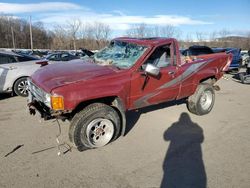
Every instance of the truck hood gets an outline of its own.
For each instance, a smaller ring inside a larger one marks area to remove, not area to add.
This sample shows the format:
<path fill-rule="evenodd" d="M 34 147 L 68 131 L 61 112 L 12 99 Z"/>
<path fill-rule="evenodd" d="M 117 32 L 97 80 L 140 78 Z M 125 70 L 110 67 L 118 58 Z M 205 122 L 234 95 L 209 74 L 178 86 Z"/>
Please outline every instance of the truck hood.
<path fill-rule="evenodd" d="M 36 71 L 31 77 L 32 81 L 38 86 L 45 90 L 46 92 L 50 92 L 55 88 L 72 83 L 78 82 L 80 81 L 84 81 L 107 75 L 112 74 L 116 72 L 114 67 L 110 66 L 103 66 L 96 64 L 88 62 L 85 62 L 81 60 L 76 60 L 78 61 L 65 62 L 57 63 L 45 66 Z"/>

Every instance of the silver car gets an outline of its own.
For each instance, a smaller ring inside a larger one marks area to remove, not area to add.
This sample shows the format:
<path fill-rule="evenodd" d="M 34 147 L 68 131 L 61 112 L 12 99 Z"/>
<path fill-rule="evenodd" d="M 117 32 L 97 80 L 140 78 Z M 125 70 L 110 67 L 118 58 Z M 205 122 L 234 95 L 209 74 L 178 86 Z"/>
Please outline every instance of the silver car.
<path fill-rule="evenodd" d="M 40 60 L 36 58 L 25 55 L 22 55 L 11 52 L 0 51 L 0 93 L 9 93 L 13 92 L 17 95 L 25 97 L 28 95 L 27 86 L 27 78 L 31 75 L 38 69 L 42 66 L 47 64 L 47 62 L 43 60 Z"/>

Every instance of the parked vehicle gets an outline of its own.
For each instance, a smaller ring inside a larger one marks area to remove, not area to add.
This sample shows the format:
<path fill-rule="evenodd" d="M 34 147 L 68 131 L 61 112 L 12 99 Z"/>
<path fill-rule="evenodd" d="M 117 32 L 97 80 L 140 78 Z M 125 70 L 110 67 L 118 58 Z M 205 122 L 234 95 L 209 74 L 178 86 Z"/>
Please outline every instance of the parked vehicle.
<path fill-rule="evenodd" d="M 27 55 L 22 55 L 11 52 L 8 52 L 0 51 L 0 93 L 9 93 L 13 92 L 18 95 L 24 97 L 28 95 L 27 86 L 27 78 L 42 66 L 47 64 L 47 62 L 38 59 Z"/>
<path fill-rule="evenodd" d="M 42 118 L 46 120 L 56 118 L 71 121 L 69 132 L 69 137 L 72 143 L 81 151 L 87 149 L 101 147 L 117 139 L 120 135 L 124 135 L 126 127 L 126 119 L 125 112 L 129 110 L 136 109 L 168 101 L 172 101 L 180 99 L 186 99 L 188 110 L 196 115 L 203 115 L 207 114 L 212 110 L 215 100 L 214 86 L 215 82 L 222 77 L 232 60 L 232 55 L 224 53 L 205 55 L 198 59 L 188 63 L 181 61 L 178 42 L 174 39 L 160 38 L 146 38 L 142 39 L 128 38 L 125 37 L 112 40 L 109 46 L 98 52 L 85 63 L 78 62 L 61 64 L 54 64 L 47 66 L 37 71 L 33 74 L 28 82 L 29 86 L 29 97 L 28 106 L 31 114 L 40 113 Z"/>
<path fill-rule="evenodd" d="M 246 66 L 249 64 L 250 60 L 249 51 L 245 50 L 243 51 L 241 51 L 242 61 L 242 66 L 248 67 Z"/>
<path fill-rule="evenodd" d="M 242 65 L 241 49 L 237 48 L 226 48 L 226 52 L 228 53 L 232 53 L 233 57 L 232 61 L 229 67 L 229 71 L 238 72 L 240 68 Z"/>
<path fill-rule="evenodd" d="M 47 50 L 36 50 L 20 49 L 15 49 L 17 50 L 12 50 L 13 52 L 21 55 L 27 55 L 35 57 L 40 59 L 41 58 L 47 55 L 48 55 L 49 51 Z"/>
<path fill-rule="evenodd" d="M 242 65 L 241 49 L 237 48 L 212 48 L 215 53 L 222 52 L 232 53 L 233 57 L 233 59 L 229 67 L 228 73 L 229 72 L 238 72 L 240 68 Z"/>
<path fill-rule="evenodd" d="M 248 62 L 246 72 L 243 72 L 239 73 L 239 77 L 242 83 L 245 84 L 250 84 L 250 65 Z"/>
<path fill-rule="evenodd" d="M 76 59 L 80 59 L 80 57 L 79 57 L 67 52 L 57 52 L 59 53 L 54 53 L 50 54 L 44 58 L 49 61 L 49 63 L 60 61 L 68 61 Z"/>
<path fill-rule="evenodd" d="M 191 46 L 187 49 L 182 52 L 183 55 L 188 56 L 195 56 L 207 54 L 211 54 L 214 53 L 212 49 L 206 46 L 193 45 L 195 46 Z"/>
<path fill-rule="evenodd" d="M 95 53 L 89 50 L 84 48 L 80 48 L 80 50 L 81 50 L 84 55 L 85 53 L 85 57 L 86 55 L 90 57 L 94 55 Z"/>
<path fill-rule="evenodd" d="M 37 60 L 42 59 L 40 57 L 35 55 L 35 56 L 28 53 L 23 53 L 19 51 L 12 51 L 12 52 L 17 54 L 21 56 L 22 58 L 26 58 L 28 60 L 26 61 L 33 60 Z"/>
<path fill-rule="evenodd" d="M 211 48 L 215 54 L 216 53 L 226 52 L 226 49 L 225 48 L 221 48 L 213 47 L 214 48 Z"/>
<path fill-rule="evenodd" d="M 181 50 L 181 54 L 183 55 L 186 62 L 191 62 L 197 58 L 197 56 L 203 55 L 210 54 L 214 53 L 211 48 L 210 48 L 206 46 L 205 46 L 193 45 L 195 46 L 191 46 L 187 49 L 183 50 Z"/>

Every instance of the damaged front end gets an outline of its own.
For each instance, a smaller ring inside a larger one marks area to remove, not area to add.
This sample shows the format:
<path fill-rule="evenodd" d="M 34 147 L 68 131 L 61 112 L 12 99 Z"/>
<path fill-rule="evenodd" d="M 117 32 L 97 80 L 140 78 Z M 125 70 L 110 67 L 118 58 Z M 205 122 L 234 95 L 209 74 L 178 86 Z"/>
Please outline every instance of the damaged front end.
<path fill-rule="evenodd" d="M 62 96 L 54 95 L 49 94 L 51 93 L 47 93 L 37 86 L 29 79 L 28 80 L 28 86 L 29 90 L 28 101 L 27 107 L 28 105 L 29 112 L 31 115 L 35 115 L 37 111 L 40 115 L 44 120 L 48 120 L 56 118 L 59 119 L 66 119 L 64 108 L 64 101 Z"/>

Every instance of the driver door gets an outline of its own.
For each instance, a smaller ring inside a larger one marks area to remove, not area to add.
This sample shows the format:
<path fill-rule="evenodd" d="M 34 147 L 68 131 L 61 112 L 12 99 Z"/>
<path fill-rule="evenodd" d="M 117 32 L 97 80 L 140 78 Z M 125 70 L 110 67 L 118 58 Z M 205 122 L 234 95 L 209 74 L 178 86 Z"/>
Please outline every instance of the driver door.
<path fill-rule="evenodd" d="M 178 94 L 180 86 L 180 82 L 178 80 L 178 68 L 176 65 L 176 56 L 174 48 L 172 44 L 161 46 L 155 49 L 139 70 L 133 73 L 131 81 L 130 105 L 131 109 L 134 109 L 144 107 L 150 105 L 172 100 L 176 98 Z M 147 64 L 152 64 L 160 69 L 160 72 L 158 76 L 152 76 L 146 73 L 145 72 L 145 68 Z"/>

